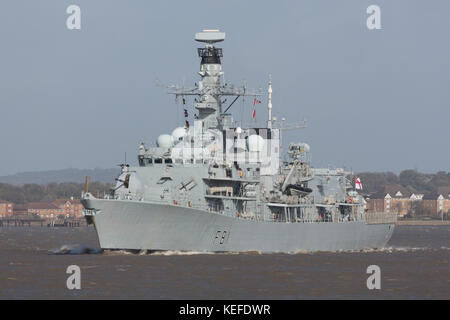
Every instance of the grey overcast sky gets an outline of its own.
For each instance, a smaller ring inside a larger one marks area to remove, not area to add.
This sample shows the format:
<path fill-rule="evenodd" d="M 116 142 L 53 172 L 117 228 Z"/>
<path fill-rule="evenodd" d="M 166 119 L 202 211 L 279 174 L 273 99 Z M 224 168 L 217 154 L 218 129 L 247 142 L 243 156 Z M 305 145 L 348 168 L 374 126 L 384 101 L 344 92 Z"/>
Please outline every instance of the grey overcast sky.
<path fill-rule="evenodd" d="M 412 167 L 424 172 L 450 171 L 449 99 L 450 95 L 450 0 L 386 0 L 224 1 L 70 0 L 2 0 L 0 8 L 0 176 L 25 171 L 73 168 L 108 168 L 122 162 L 125 151 L 134 164 L 140 141 L 154 141 L 159 134 L 171 132 L 182 120 L 173 97 L 166 94 L 166 89 L 157 86 L 155 81 L 192 84 L 198 80 L 199 60 L 193 34 L 206 28 L 218 28 L 226 33 L 223 64 L 226 82 L 239 84 L 245 79 L 248 87 L 266 87 L 268 74 L 272 73 L 274 112 L 280 119 L 283 115 L 291 122 L 307 118 L 309 128 L 284 134 L 285 140 L 304 141 L 311 145 L 313 164 L 319 166 L 331 164 L 359 171 L 398 171 Z M 66 9 L 71 3 L 81 6 L 81 30 L 68 30 Z M 381 7 L 381 30 L 368 30 L 366 8 L 373 3 Z M 231 109 L 238 120 L 251 118 L 252 98 L 243 106 L 240 101 Z M 263 97 L 256 111 L 259 119 L 265 118 L 267 98 Z"/>

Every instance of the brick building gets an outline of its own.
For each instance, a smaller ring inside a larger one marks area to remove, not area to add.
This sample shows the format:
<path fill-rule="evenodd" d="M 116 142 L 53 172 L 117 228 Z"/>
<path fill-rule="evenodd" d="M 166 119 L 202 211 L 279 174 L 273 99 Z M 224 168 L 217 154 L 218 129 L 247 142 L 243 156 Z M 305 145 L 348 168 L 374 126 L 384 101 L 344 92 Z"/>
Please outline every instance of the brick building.
<path fill-rule="evenodd" d="M 428 196 L 426 197 L 422 194 L 415 194 L 413 193 L 405 195 L 402 192 L 398 191 L 392 197 L 388 192 L 383 199 L 369 199 L 367 202 L 366 208 L 368 212 L 396 212 L 399 218 L 409 214 L 417 215 L 439 216 L 442 214 L 450 214 L 450 193 L 445 197 L 441 194 L 438 196 Z"/>
<path fill-rule="evenodd" d="M 447 197 L 448 198 L 444 198 L 443 195 L 440 195 L 437 200 L 437 212 L 446 214 L 450 213 L 450 192 Z"/>
<path fill-rule="evenodd" d="M 59 216 L 63 216 L 67 218 L 72 217 L 82 217 L 84 208 L 79 200 L 71 198 L 72 199 L 58 199 L 52 202 L 33 202 L 22 205 L 16 205 L 17 210 L 17 214 L 22 215 L 36 215 L 42 218 L 56 218 Z"/>
<path fill-rule="evenodd" d="M 0 218 L 7 217 L 13 215 L 14 211 L 14 204 L 10 202 L 2 200 L 0 200 Z"/>
<path fill-rule="evenodd" d="M 366 203 L 366 208 L 368 212 L 384 212 L 385 210 L 385 200 L 383 199 L 368 199 Z"/>
<path fill-rule="evenodd" d="M 65 217 L 82 217 L 84 208 L 80 201 L 81 200 L 76 199 L 70 198 L 72 199 L 58 199 L 52 202 L 55 206 L 62 210 Z"/>
<path fill-rule="evenodd" d="M 25 208 L 28 215 L 36 215 L 40 217 L 41 218 L 56 218 L 60 215 L 64 215 L 65 211 L 59 208 L 55 205 L 55 204 L 47 202 L 30 202 L 32 203 L 28 203 L 23 207 Z"/>

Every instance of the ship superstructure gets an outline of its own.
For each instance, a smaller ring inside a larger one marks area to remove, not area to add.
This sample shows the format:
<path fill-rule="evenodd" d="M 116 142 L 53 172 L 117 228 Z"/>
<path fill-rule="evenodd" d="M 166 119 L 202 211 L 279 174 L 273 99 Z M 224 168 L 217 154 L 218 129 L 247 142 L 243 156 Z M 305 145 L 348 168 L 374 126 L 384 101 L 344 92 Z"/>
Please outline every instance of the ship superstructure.
<path fill-rule="evenodd" d="M 161 134 L 157 139 L 156 148 L 140 144 L 137 167 L 123 166 L 115 188 L 101 200 L 86 191 L 82 196 L 82 202 L 88 211 L 87 219 L 95 224 L 101 246 L 106 249 L 279 252 L 348 250 L 384 247 L 394 230 L 395 216 L 385 213 L 366 213 L 364 199 L 354 188 L 348 177 L 350 173 L 342 169 L 328 168 L 322 169 L 312 168 L 310 162 L 310 146 L 303 142 L 290 143 L 287 151 L 288 161 L 282 161 L 282 131 L 304 127 L 304 121 L 289 126 L 272 118 L 272 83 L 269 79 L 267 94 L 267 122 L 262 126 L 245 127 L 236 123 L 228 112 L 236 100 L 244 96 L 259 97 L 262 92 L 223 83 L 222 59 L 223 51 L 215 45 L 225 39 L 225 33 L 215 30 L 206 30 L 195 35 L 195 40 L 205 44 L 197 50 L 201 61 L 199 74 L 201 78 L 192 88 L 174 86 L 168 91 L 184 101 L 193 95 L 197 112 L 195 121 L 176 128 L 169 134 Z M 225 105 L 228 96 L 232 101 Z"/>

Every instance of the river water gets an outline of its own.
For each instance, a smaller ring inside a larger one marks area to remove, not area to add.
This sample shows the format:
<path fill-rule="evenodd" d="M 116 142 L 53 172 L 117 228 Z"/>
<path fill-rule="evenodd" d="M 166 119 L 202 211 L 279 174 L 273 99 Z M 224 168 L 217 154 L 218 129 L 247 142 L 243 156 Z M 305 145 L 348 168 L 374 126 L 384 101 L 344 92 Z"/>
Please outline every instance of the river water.
<path fill-rule="evenodd" d="M 93 227 L 68 228 L 22 227 L 0 228 L 0 299 L 439 299 L 450 299 L 450 226 L 397 226 L 388 247 L 381 250 L 358 252 L 281 254 L 212 254 L 171 252 L 148 254 L 133 254 L 123 251 L 101 251 Z M 66 270 L 69 265 L 78 265 L 81 270 L 81 290 L 68 290 L 66 286 L 67 275 Z M 367 270 L 368 265 L 378 265 L 381 271 L 381 290 L 368 290 L 366 283 L 368 277 Z"/>

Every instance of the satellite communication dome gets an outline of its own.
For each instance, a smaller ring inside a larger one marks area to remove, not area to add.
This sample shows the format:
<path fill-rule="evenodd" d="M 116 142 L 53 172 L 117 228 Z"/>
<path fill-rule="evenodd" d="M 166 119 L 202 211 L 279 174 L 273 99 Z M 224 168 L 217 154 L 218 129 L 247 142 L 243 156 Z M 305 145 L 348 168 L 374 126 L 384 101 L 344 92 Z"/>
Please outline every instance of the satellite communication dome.
<path fill-rule="evenodd" d="M 173 140 L 176 142 L 182 139 L 186 134 L 186 129 L 183 127 L 178 127 L 174 129 L 172 133 Z"/>
<path fill-rule="evenodd" d="M 157 146 L 163 148 L 171 148 L 173 145 L 174 140 L 172 136 L 168 134 L 163 134 L 157 137 Z"/>
<path fill-rule="evenodd" d="M 305 143 L 300 143 L 300 145 L 303 149 L 303 151 L 308 153 L 309 151 L 310 153 L 310 148 L 309 144 Z"/>
<path fill-rule="evenodd" d="M 247 145 L 248 151 L 253 152 L 259 152 L 263 150 L 264 144 L 265 143 L 264 138 L 261 137 L 261 136 L 254 134 L 255 135 L 250 135 L 247 140 Z"/>

